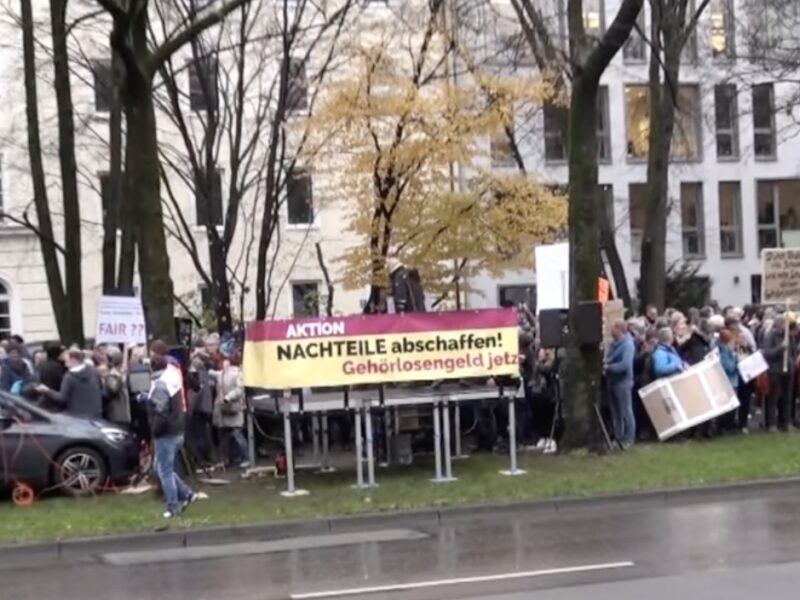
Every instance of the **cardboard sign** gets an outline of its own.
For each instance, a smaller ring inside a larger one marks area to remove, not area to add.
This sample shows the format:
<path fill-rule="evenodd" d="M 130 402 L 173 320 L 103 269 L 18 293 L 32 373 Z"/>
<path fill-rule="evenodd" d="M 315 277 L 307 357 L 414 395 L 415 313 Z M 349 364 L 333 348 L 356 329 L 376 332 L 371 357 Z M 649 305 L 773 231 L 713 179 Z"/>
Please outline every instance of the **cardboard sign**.
<path fill-rule="evenodd" d="M 800 300 L 800 249 L 769 249 L 762 251 L 762 304 L 780 304 Z"/>
<path fill-rule="evenodd" d="M 661 379 L 639 390 L 640 397 L 660 440 L 663 441 L 691 428 L 738 408 L 739 402 L 727 376 L 722 368 L 718 354 L 713 354 L 703 361 L 672 377 Z"/>
<path fill-rule="evenodd" d="M 760 375 L 768 370 L 768 365 L 762 353 L 758 351 L 739 362 L 738 369 L 741 377 L 745 384 L 755 379 Z"/>
<path fill-rule="evenodd" d="M 145 320 L 141 299 L 137 297 L 102 296 L 99 301 L 98 310 L 97 326 L 95 340 L 98 345 L 107 343 L 133 345 L 147 343 Z"/>
<path fill-rule="evenodd" d="M 535 247 L 535 260 L 537 284 L 536 290 L 537 296 L 537 311 L 553 309 L 565 310 L 569 308 L 569 243 L 563 243 Z"/>

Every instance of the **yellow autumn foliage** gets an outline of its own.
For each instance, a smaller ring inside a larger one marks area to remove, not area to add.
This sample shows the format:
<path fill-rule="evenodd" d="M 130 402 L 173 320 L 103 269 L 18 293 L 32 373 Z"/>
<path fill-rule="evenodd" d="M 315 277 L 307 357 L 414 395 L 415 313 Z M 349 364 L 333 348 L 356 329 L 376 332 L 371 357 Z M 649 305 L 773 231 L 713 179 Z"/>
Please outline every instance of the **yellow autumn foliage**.
<path fill-rule="evenodd" d="M 342 255 L 345 288 L 386 284 L 393 265 L 402 264 L 419 269 L 427 293 L 444 296 L 451 290 L 456 271 L 461 282 L 482 271 L 497 276 L 510 269 L 532 268 L 534 245 L 552 240 L 564 231 L 567 201 L 517 169 L 492 170 L 488 138 L 512 125 L 515 107 L 555 99 L 555 92 L 547 82 L 531 77 L 482 74 L 454 85 L 448 75 L 444 39 L 434 31 L 425 47 L 420 31 L 400 40 L 398 34 L 372 36 L 372 43 L 360 43 L 349 48 L 349 76 L 332 85 L 312 119 L 311 129 L 325 136 L 325 158 L 316 162 L 327 165 L 339 196 L 347 199 L 348 229 L 364 241 Z M 416 40 L 417 53 L 397 49 L 412 47 Z"/>

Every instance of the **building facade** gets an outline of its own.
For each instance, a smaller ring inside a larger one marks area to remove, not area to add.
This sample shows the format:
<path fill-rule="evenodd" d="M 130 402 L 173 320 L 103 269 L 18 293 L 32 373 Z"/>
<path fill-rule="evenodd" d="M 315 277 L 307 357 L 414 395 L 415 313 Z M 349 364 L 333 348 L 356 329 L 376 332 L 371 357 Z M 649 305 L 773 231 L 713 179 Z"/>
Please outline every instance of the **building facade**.
<path fill-rule="evenodd" d="M 767 247 L 800 245 L 800 137 L 796 136 L 800 112 L 794 100 L 795 85 L 748 60 L 753 34 L 753 0 L 712 0 L 687 45 L 677 93 L 678 110 L 669 185 L 668 262 L 696 264 L 699 276 L 711 279 L 713 299 L 723 304 L 746 304 L 760 299 L 760 251 Z M 16 332 L 31 340 L 52 339 L 56 334 L 38 239 L 25 220 L 32 210 L 20 44 L 0 45 L 0 95 L 5 109 L 0 116 L 0 230 L 0 337 Z M 599 178 L 613 221 L 617 244 L 632 291 L 637 287 L 647 165 L 649 43 L 635 33 L 604 74 L 598 105 Z M 276 318 L 317 313 L 327 292 L 316 247 L 318 243 L 333 282 L 341 276 L 337 257 L 360 240 L 348 230 L 349 206 L 313 161 L 297 156 L 285 183 L 279 223 L 280 248 L 270 255 L 272 298 L 268 315 Z M 74 53 L 72 85 L 75 108 L 83 245 L 84 315 L 87 336 L 94 335 L 94 311 L 102 289 L 102 239 L 104 180 L 108 171 L 108 100 L 103 73 L 108 70 L 108 47 L 102 23 L 80 28 L 71 42 Z M 182 171 L 185 141 L 172 117 L 159 114 L 159 141 L 175 158 L 167 171 L 169 198 L 164 199 L 171 268 L 177 296 L 196 312 L 202 311 L 206 289 L 195 262 L 208 269 L 206 226 L 223 226 L 231 183 L 230 150 L 224 143 L 215 158 L 219 169 L 210 177 L 212 202 L 201 202 L 189 170 Z M 564 108 L 546 105 L 515 116 L 515 128 L 527 171 L 549 185 L 562 186 L 567 182 Z M 508 0 L 464 0 L 481 19 L 481 43 L 491 49 L 493 68 L 533 69 Z M 229 255 L 234 305 L 241 307 L 241 318 L 248 320 L 254 315 L 253 275 L 260 188 L 256 185 L 243 196 L 238 228 Z M 63 239 L 59 205 L 58 152 L 52 72 L 43 49 L 39 84 L 40 110 L 48 184 L 57 237 Z M 478 276 L 467 282 L 467 307 L 494 307 L 504 298 L 535 303 L 535 273 L 531 270 L 498 277 Z M 175 59 L 175 81 L 181 91 L 179 102 L 194 133 L 203 131 L 206 87 L 191 48 Z M 384 20 L 396 20 L 397 2 L 358 3 L 345 29 L 351 44 Z M 306 116 L 312 110 L 320 67 L 311 60 L 291 67 L 295 111 Z M 615 16 L 617 0 L 584 0 L 586 30 L 600 35 Z M 337 285 L 332 308 L 337 315 L 360 312 L 368 290 L 346 290 Z M 563 7 L 558 0 L 542 0 L 541 7 L 555 38 L 564 44 Z M 516 169 L 501 136 L 486 140 L 495 170 Z M 272 54 L 258 77 L 253 98 L 268 94 L 276 77 L 276 59 Z M 265 39 L 280 16 L 280 2 L 263 2 Z M 35 3 L 36 25 L 46 50 L 48 31 L 47 3 Z M 22 39 L 20 31 L 9 19 L 0 23 L 0 31 L 6 40 Z M 229 69 L 223 68 L 217 96 L 226 94 L 232 81 Z M 262 142 L 252 159 L 256 164 L 269 150 Z M 187 250 L 187 235 L 200 249 L 194 259 Z M 651 18 L 647 6 L 639 24 L 644 32 Z M 330 77 L 346 77 L 346 66 L 339 65 Z M 325 55 L 326 46 L 316 49 L 314 56 Z"/>

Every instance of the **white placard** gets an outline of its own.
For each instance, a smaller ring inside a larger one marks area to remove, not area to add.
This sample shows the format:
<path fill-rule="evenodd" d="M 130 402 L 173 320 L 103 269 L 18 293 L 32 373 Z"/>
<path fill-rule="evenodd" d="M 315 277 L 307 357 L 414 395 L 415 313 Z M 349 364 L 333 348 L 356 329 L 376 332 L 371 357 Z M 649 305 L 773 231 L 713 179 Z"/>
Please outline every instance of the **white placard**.
<path fill-rule="evenodd" d="M 738 363 L 738 369 L 743 381 L 747 383 L 753 380 L 768 370 L 768 365 L 760 350 L 755 353 L 742 360 Z"/>
<path fill-rule="evenodd" d="M 535 256 L 537 285 L 536 289 L 537 297 L 537 311 L 552 309 L 559 309 L 563 310 L 569 308 L 569 243 L 556 244 L 539 246 L 535 248 Z"/>
<path fill-rule="evenodd" d="M 97 344 L 109 343 L 118 344 L 146 344 L 147 340 L 144 314 L 140 298 L 132 297 L 102 296 L 99 302 L 96 334 L 95 339 Z"/>

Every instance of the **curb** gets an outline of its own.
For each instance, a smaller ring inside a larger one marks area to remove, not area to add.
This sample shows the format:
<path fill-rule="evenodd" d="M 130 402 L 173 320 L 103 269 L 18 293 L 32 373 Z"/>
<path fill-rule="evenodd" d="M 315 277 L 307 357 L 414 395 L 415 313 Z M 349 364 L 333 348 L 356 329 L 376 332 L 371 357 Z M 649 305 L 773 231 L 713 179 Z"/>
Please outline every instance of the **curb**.
<path fill-rule="evenodd" d="M 73 559 L 124 549 L 128 551 L 190 547 L 243 542 L 266 541 L 296 537 L 358 531 L 380 527 L 397 527 L 430 529 L 471 520 L 479 516 L 486 519 L 507 517 L 511 513 L 551 516 L 563 512 L 579 510 L 613 509 L 627 506 L 633 509 L 683 502 L 687 503 L 717 500 L 743 500 L 755 497 L 760 498 L 776 493 L 785 493 L 789 487 L 800 491 L 800 477 L 749 482 L 612 494 L 589 497 L 568 497 L 543 500 L 464 506 L 401 512 L 338 516 L 309 520 L 292 520 L 191 529 L 52 541 L 48 542 L 0 546 L 0 564 L 13 557 L 15 563 L 26 558 Z"/>

